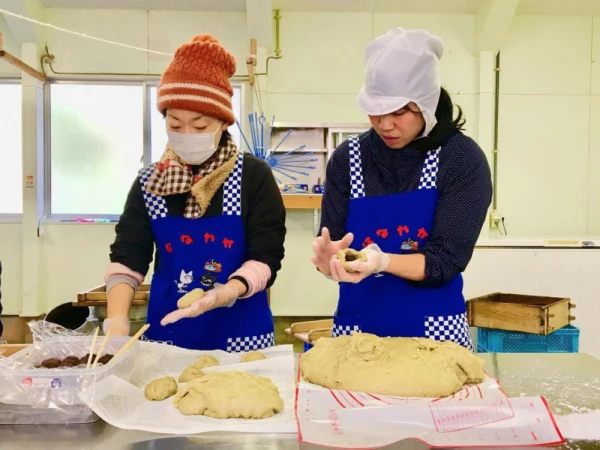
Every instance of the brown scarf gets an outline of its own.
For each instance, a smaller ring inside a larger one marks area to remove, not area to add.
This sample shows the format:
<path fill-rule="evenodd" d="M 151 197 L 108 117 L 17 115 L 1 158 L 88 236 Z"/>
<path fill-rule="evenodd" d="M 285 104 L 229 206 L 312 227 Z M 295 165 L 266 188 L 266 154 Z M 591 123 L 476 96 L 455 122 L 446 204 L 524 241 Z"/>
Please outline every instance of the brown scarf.
<path fill-rule="evenodd" d="M 238 153 L 237 147 L 230 135 L 225 144 L 219 147 L 215 153 L 197 169 L 194 174 L 191 166 L 182 162 L 172 149 L 168 145 L 165 151 L 152 174 L 145 185 L 146 191 L 161 196 L 188 193 L 183 217 L 190 218 L 199 218 L 203 216 L 217 190 L 225 181 L 235 166 Z"/>

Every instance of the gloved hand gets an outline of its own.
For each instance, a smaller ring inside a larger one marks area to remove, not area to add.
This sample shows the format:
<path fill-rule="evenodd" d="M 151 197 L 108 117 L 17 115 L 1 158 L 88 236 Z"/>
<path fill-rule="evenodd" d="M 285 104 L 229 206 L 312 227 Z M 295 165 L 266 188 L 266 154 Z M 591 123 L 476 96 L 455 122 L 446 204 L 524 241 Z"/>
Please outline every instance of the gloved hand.
<path fill-rule="evenodd" d="M 330 268 L 333 280 L 340 282 L 358 283 L 367 277 L 373 274 L 385 271 L 389 265 L 390 261 L 389 256 L 385 253 L 374 243 L 363 249 L 367 257 L 367 262 L 355 261 L 350 262 L 349 265 L 354 272 L 347 272 L 344 268 L 341 262 L 336 256 L 332 257 L 330 261 Z"/>
<path fill-rule="evenodd" d="M 216 283 L 212 290 L 206 291 L 204 295 L 190 306 L 183 309 L 179 309 L 168 314 L 160 321 L 162 326 L 173 323 L 183 318 L 191 318 L 196 317 L 210 310 L 220 307 L 230 307 L 235 303 L 238 298 L 238 290 L 232 286 L 220 284 Z"/>
<path fill-rule="evenodd" d="M 105 336 L 110 329 L 111 331 L 111 336 L 129 336 L 130 332 L 130 322 L 128 316 L 120 314 L 104 320 L 102 327 Z"/>
<path fill-rule="evenodd" d="M 341 250 L 348 248 L 354 239 L 353 233 L 346 234 L 341 240 L 335 241 L 331 241 L 329 230 L 325 226 L 322 230 L 321 235 L 312 243 L 312 247 L 314 255 L 310 258 L 311 262 L 315 265 L 320 272 L 327 276 L 331 276 L 330 263 L 331 259 Z"/>

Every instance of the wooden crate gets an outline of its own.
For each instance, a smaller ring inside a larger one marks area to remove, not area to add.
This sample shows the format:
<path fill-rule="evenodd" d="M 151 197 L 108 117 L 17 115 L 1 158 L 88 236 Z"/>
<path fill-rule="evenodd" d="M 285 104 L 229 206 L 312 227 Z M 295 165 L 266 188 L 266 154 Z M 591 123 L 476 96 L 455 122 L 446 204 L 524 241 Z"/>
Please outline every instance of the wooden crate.
<path fill-rule="evenodd" d="M 571 315 L 571 309 L 576 307 L 569 298 L 549 297 L 502 293 L 495 293 L 472 299 L 467 302 L 467 314 L 470 326 L 531 333 L 544 336 L 568 325 L 576 318 Z"/>
<path fill-rule="evenodd" d="M 77 296 L 77 302 L 73 304 L 76 306 L 96 306 L 105 305 L 107 301 L 106 285 L 101 285 L 80 293 Z M 148 284 L 141 284 L 134 296 L 133 306 L 144 306 L 148 304 L 150 285 Z"/>

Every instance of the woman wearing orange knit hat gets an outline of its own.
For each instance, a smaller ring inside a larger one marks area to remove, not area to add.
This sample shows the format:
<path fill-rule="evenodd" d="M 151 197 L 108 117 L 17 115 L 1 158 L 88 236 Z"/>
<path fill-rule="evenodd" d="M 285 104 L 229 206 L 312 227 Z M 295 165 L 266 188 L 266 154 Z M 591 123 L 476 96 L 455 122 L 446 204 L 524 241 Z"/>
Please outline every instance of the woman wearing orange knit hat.
<path fill-rule="evenodd" d="M 105 278 L 108 294 L 108 315 L 103 328 L 114 336 L 130 334 L 128 314 L 136 290 L 145 278 L 156 246 L 154 271 L 150 292 L 147 321 L 151 326 L 146 333 L 146 339 L 194 349 L 220 349 L 228 351 L 257 350 L 274 344 L 273 323 L 265 289 L 272 284 L 284 255 L 285 209 L 277 186 L 267 163 L 239 151 L 226 129 L 235 122 L 231 101 L 233 91 L 229 81 L 236 69 L 234 57 L 213 37 L 204 34 L 178 48 L 158 87 L 157 108 L 165 116 L 168 139 L 167 147 L 159 162 L 141 170 L 130 191 L 116 231 L 116 238 L 111 247 L 110 262 Z"/>

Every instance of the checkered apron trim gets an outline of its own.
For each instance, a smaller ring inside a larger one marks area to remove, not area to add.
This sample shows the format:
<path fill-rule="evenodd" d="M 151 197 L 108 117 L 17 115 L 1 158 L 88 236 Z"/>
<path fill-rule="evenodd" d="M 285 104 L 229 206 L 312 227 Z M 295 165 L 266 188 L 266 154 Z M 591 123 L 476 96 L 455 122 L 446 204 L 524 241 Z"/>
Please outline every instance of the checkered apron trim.
<path fill-rule="evenodd" d="M 452 341 L 474 352 L 474 349 L 470 334 L 470 330 L 466 313 L 447 316 L 427 316 L 425 319 L 425 336 L 438 341 Z"/>
<path fill-rule="evenodd" d="M 425 160 L 421 176 L 419 183 L 418 189 L 432 189 L 436 188 L 437 178 L 437 174 L 439 163 L 439 155 L 441 147 L 433 150 L 428 151 Z"/>
<path fill-rule="evenodd" d="M 274 333 L 268 333 L 256 336 L 252 336 L 229 338 L 227 340 L 226 352 L 244 352 L 263 349 L 274 345 Z"/>
<path fill-rule="evenodd" d="M 361 332 L 360 327 L 357 325 L 345 325 L 347 326 L 339 325 L 334 323 L 332 329 L 331 333 L 331 337 L 336 337 L 346 335 L 351 335 L 355 332 Z"/>
<path fill-rule="evenodd" d="M 350 174 L 351 192 L 351 199 L 362 198 L 365 196 L 365 191 L 362 170 L 361 156 L 359 140 L 358 136 L 351 136 L 349 139 Z"/>
<path fill-rule="evenodd" d="M 243 167 L 243 162 L 244 154 L 239 152 L 234 168 L 225 181 L 223 188 L 223 215 L 241 215 L 241 182 Z M 168 214 L 165 198 L 149 192 L 145 188 L 146 183 L 150 177 L 154 172 L 156 164 L 153 164 L 139 171 L 139 179 L 142 186 L 142 191 L 145 205 L 148 211 L 151 220 L 156 220 L 162 218 L 166 218 Z"/>
<path fill-rule="evenodd" d="M 351 193 L 351 198 L 354 199 L 366 197 L 362 170 L 361 153 L 359 140 L 359 136 L 351 136 L 349 139 L 350 175 Z M 439 161 L 439 155 L 441 147 L 428 151 L 424 163 L 421 176 L 419 182 L 418 189 L 431 189 L 436 188 L 437 176 Z"/>

